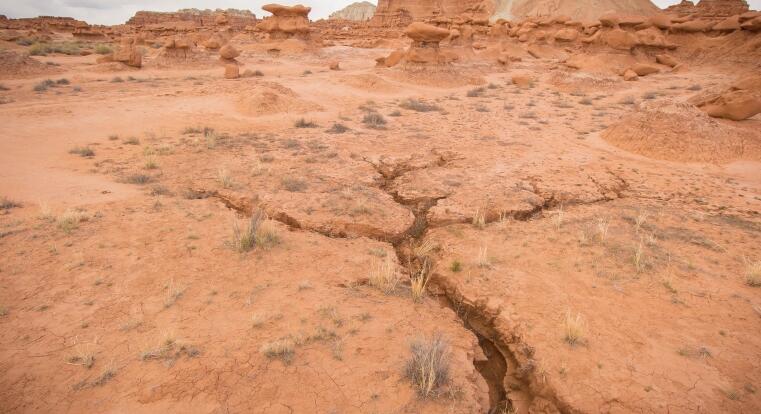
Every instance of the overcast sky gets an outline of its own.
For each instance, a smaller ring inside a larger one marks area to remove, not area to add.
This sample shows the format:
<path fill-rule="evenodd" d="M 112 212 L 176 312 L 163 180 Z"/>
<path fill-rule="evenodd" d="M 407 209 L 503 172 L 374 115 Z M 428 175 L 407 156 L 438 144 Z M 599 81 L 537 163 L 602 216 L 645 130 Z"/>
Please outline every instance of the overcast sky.
<path fill-rule="evenodd" d="M 213 1 L 205 0 L 0 0 L 0 13 L 12 18 L 25 17 L 34 17 L 40 15 L 69 16 L 95 24 L 105 24 L 110 25 L 123 23 L 137 11 L 141 10 L 162 11 L 172 11 L 183 8 L 227 8 L 250 9 L 259 17 L 269 14 L 261 10 L 261 5 L 273 2 L 273 0 L 217 0 Z M 357 0 L 340 0 L 282 1 L 278 3 L 291 5 L 301 3 L 312 7 L 311 19 L 315 20 L 326 17 L 332 12 L 340 9 Z M 659 7 L 665 7 L 679 2 L 679 0 L 654 0 Z M 761 0 L 749 0 L 752 9 L 761 9 Z M 374 0 L 369 0 L 374 3 L 378 2 Z"/>

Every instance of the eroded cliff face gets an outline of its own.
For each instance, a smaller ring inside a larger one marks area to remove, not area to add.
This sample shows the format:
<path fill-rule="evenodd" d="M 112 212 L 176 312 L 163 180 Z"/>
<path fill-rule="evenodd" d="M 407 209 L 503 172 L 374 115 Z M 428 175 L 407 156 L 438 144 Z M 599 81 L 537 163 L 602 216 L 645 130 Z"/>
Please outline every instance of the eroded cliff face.
<path fill-rule="evenodd" d="M 700 0 L 697 4 L 688 0 L 683 0 L 681 3 L 671 6 L 666 9 L 668 13 L 681 16 L 685 16 L 694 14 L 705 17 L 727 17 L 740 14 L 749 11 L 749 4 L 744 0 Z"/>
<path fill-rule="evenodd" d="M 494 12 L 497 0 L 421 0 L 417 1 L 405 0 L 379 0 L 375 14 L 371 22 L 375 25 L 393 25 L 408 24 L 413 21 L 417 21 L 441 17 L 467 16 L 474 19 L 482 19 L 487 20 Z"/>
<path fill-rule="evenodd" d="M 371 19 L 375 13 L 376 9 L 375 5 L 366 1 L 353 3 L 343 9 L 330 14 L 329 19 L 338 20 L 365 21 Z"/>
<path fill-rule="evenodd" d="M 210 10 L 184 9 L 176 12 L 162 12 L 140 11 L 127 21 L 126 25 L 137 26 L 143 26 L 159 24 L 175 24 L 179 22 L 191 22 L 198 26 L 228 25 L 234 28 L 243 28 L 247 26 L 256 24 L 256 16 L 251 12 L 247 10 L 228 9 L 226 10 Z"/>
<path fill-rule="evenodd" d="M 389 25 L 408 24 L 412 21 L 426 20 L 441 17 L 465 17 L 474 20 L 484 20 L 511 19 L 542 16 L 567 16 L 575 20 L 593 20 L 610 11 L 623 14 L 652 15 L 660 11 L 650 0 L 461 0 L 457 1 L 453 0 L 379 0 L 375 15 L 372 20 L 373 25 Z"/>

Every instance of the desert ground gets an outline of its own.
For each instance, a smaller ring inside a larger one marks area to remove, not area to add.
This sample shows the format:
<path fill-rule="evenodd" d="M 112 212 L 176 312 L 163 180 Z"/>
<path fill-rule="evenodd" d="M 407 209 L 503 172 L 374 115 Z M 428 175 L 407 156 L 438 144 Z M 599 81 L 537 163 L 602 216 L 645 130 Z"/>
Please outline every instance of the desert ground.
<path fill-rule="evenodd" d="M 612 52 L 475 34 L 476 46 L 442 42 L 441 51 L 454 50 L 459 59 L 385 66 L 383 58 L 410 46 L 411 31 L 373 37 L 372 27 L 357 28 L 358 37 L 377 39 L 372 48 L 313 23 L 311 40 L 266 39 L 241 31 L 227 40 L 236 49 L 234 77 L 215 51 L 193 46 L 197 55 L 167 62 L 164 47 L 143 46 L 140 68 L 88 54 L 45 53 L 12 65 L 31 46 L 5 40 L 0 84 L 0 412 L 15 413 L 624 413 L 761 412 L 761 114 L 738 120 L 710 116 L 691 102 L 759 72 L 759 32 L 668 35 L 680 48 L 669 52 L 683 63 L 627 82 L 609 64 L 633 64 L 656 52 Z M 76 41 L 71 33 L 53 32 L 48 43 L 119 49 L 120 41 Z M 577 55 L 595 68 L 566 64 Z M 726 44 L 755 46 L 738 51 Z"/>

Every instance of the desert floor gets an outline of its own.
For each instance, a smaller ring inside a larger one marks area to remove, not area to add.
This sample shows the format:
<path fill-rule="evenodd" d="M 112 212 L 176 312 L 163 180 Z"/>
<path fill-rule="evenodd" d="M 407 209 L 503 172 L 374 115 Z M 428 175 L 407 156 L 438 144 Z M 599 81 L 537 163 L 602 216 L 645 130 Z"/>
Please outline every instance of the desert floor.
<path fill-rule="evenodd" d="M 0 412 L 403 413 L 548 412 L 668 412 L 761 412 L 761 289 L 750 282 L 761 273 L 761 159 L 733 159 L 718 147 L 652 142 L 632 147 L 606 139 L 605 130 L 652 102 L 683 99 L 726 80 L 726 75 L 707 69 L 657 74 L 632 82 L 562 70 L 549 60 L 527 59 L 505 69 L 472 61 L 430 71 L 375 68 L 375 58 L 389 52 L 337 46 L 277 57 L 244 44 L 239 61 L 262 75 L 226 81 L 220 66 L 108 71 L 99 69 L 92 56 L 43 58 L 60 65 L 58 74 L 2 81 L 7 102 L 0 107 L 0 311 Z M 423 399 L 404 370 L 414 345 L 440 337 L 447 345 L 448 377 Z M 254 248 L 247 250 L 234 236 L 262 216 Z M 743 122 L 714 121 L 752 132 L 761 128 L 759 116 Z M 33 87 L 47 78 L 68 80 L 37 93 Z M 534 78 L 527 86 L 512 83 L 518 73 Z M 339 72 L 327 69 L 333 59 L 342 62 Z"/>

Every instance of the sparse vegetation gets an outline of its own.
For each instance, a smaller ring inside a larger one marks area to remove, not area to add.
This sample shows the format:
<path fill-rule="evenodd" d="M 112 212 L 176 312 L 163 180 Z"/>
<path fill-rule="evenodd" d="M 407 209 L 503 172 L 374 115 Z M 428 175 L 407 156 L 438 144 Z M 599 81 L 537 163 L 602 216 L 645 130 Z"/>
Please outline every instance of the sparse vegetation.
<path fill-rule="evenodd" d="M 55 82 L 51 79 L 47 79 L 47 80 L 42 81 L 34 86 L 34 91 L 39 92 L 43 92 L 48 90 L 48 88 L 55 86 Z"/>
<path fill-rule="evenodd" d="M 140 141 L 137 137 L 133 136 L 132 136 L 123 141 L 124 144 L 127 145 L 139 145 L 140 143 Z"/>
<path fill-rule="evenodd" d="M 571 311 L 567 311 L 563 323 L 563 330 L 564 340 L 570 345 L 575 345 L 582 344 L 584 340 L 585 330 L 585 325 L 581 314 L 572 315 Z"/>
<path fill-rule="evenodd" d="M 295 352 L 293 340 L 289 338 L 284 338 L 263 344 L 260 349 L 260 352 L 270 359 L 279 359 L 288 365 L 291 362 Z"/>
<path fill-rule="evenodd" d="M 389 255 L 384 260 L 374 264 L 370 272 L 369 279 L 370 285 L 380 290 L 387 295 L 396 292 L 400 279 L 395 265 Z"/>
<path fill-rule="evenodd" d="M 242 228 L 239 221 L 236 216 L 233 221 L 233 236 L 232 245 L 235 250 L 242 253 L 252 250 L 258 246 L 267 249 L 279 244 L 280 238 L 275 230 L 268 221 L 266 214 L 262 211 L 258 211 L 245 223 L 245 227 Z"/>
<path fill-rule="evenodd" d="M 411 355 L 406 364 L 405 369 L 405 373 L 408 379 L 415 385 L 418 395 L 423 398 L 437 397 L 439 389 L 449 381 L 449 353 L 447 341 L 439 334 L 435 334 L 429 339 L 423 338 L 419 338 L 412 342 L 410 347 Z"/>
<path fill-rule="evenodd" d="M 86 211 L 74 209 L 70 209 L 65 212 L 57 218 L 56 223 L 58 228 L 65 233 L 69 234 L 74 230 L 78 228 L 80 223 L 88 221 L 90 219 L 90 215 Z"/>
<path fill-rule="evenodd" d="M 295 122 L 294 126 L 297 128 L 316 128 L 318 125 L 312 121 L 308 121 L 303 118 L 301 118 Z"/>
<path fill-rule="evenodd" d="M 111 83 L 123 83 L 124 81 L 121 77 L 117 76 L 111 79 Z"/>
<path fill-rule="evenodd" d="M 69 153 L 71 154 L 80 155 L 78 156 L 89 158 L 94 156 L 95 154 L 94 150 L 87 146 L 83 147 L 75 147 L 69 150 Z"/>
<path fill-rule="evenodd" d="M 300 178 L 292 177 L 284 177 L 281 181 L 282 186 L 286 191 L 293 192 L 304 192 L 308 187 L 308 183 L 304 180 Z"/>
<path fill-rule="evenodd" d="M 486 87 L 479 87 L 469 90 L 466 94 L 466 96 L 471 98 L 476 97 L 480 97 L 484 95 L 486 91 Z"/>
<path fill-rule="evenodd" d="M 77 55 L 81 53 L 82 44 L 78 42 L 54 42 L 52 43 L 43 42 L 32 44 L 27 52 L 32 56 L 46 56 L 52 53 L 56 53 L 68 55 Z"/>
<path fill-rule="evenodd" d="M 9 210 L 14 208 L 18 208 L 22 206 L 21 204 L 10 199 L 4 196 L 0 198 L 0 210 Z"/>
<path fill-rule="evenodd" d="M 750 262 L 746 264 L 745 282 L 748 286 L 755 287 L 761 287 L 761 261 L 757 261 L 753 262 Z"/>
<path fill-rule="evenodd" d="M 340 123 L 334 123 L 332 127 L 326 131 L 329 133 L 336 134 L 341 134 L 346 132 L 350 130 L 349 128 L 344 125 Z"/>
<path fill-rule="evenodd" d="M 422 100 L 418 99 L 407 99 L 400 104 L 400 107 L 418 112 L 427 112 L 438 111 L 442 108 L 434 104 L 429 104 Z"/>
<path fill-rule="evenodd" d="M 109 47 L 108 46 L 103 44 L 100 44 L 95 47 L 94 51 L 96 54 L 103 55 L 107 55 L 113 52 L 113 50 Z"/>
<path fill-rule="evenodd" d="M 450 265 L 450 270 L 453 272 L 457 273 L 461 271 L 462 271 L 462 264 L 458 260 L 454 260 Z"/>
<path fill-rule="evenodd" d="M 144 185 L 149 183 L 153 180 L 151 176 L 146 174 L 138 173 L 128 175 L 125 179 L 125 182 L 131 184 Z"/>
<path fill-rule="evenodd" d="M 384 128 L 387 123 L 385 119 L 380 113 L 374 112 L 370 112 L 365 115 L 363 119 L 363 123 L 368 127 L 375 129 L 380 129 Z"/>

